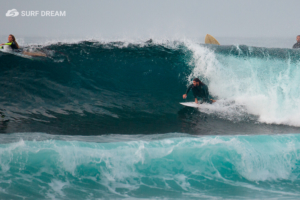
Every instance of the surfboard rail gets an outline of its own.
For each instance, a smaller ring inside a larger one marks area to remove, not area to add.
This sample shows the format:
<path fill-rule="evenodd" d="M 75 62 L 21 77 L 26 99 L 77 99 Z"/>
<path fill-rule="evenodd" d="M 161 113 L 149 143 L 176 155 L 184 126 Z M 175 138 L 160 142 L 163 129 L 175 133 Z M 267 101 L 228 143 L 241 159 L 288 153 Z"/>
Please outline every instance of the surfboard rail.
<path fill-rule="evenodd" d="M 181 102 L 180 104 L 188 107 L 199 108 L 200 108 L 201 104 L 198 103 L 197 105 L 195 102 Z"/>

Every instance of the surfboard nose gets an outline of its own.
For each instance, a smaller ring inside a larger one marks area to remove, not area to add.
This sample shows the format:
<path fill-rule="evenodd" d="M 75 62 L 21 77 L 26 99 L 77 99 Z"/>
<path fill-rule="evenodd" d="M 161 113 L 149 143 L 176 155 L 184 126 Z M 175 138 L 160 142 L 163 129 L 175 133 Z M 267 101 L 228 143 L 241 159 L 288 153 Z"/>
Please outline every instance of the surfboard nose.
<path fill-rule="evenodd" d="M 205 44 L 211 44 L 220 45 L 220 44 L 214 37 L 209 34 L 206 34 L 205 39 Z"/>

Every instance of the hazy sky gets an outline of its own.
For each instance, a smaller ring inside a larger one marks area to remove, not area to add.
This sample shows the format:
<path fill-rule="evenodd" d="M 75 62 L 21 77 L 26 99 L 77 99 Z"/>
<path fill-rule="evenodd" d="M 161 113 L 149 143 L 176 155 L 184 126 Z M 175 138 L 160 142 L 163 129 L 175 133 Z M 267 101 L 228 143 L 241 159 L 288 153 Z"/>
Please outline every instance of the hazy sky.
<path fill-rule="evenodd" d="M 55 37 L 59 36 L 70 37 L 78 36 L 79 37 L 134 37 L 160 37 L 165 38 L 184 37 L 189 38 L 204 37 L 207 32 L 217 37 L 294 37 L 300 33 L 300 0 L 247 0 L 185 0 L 180 1 L 176 0 L 153 0 L 149 1 L 139 0 L 87 0 L 83 1 L 67 0 L 26 0 L 12 1 L 1 0 L 0 13 L 0 19 L 1 35 L 6 35 L 10 33 L 20 36 L 38 36 Z M 19 11 L 61 11 L 66 11 L 67 17 L 43 17 L 39 16 L 35 17 L 6 17 L 4 13 L 13 8 Z"/>

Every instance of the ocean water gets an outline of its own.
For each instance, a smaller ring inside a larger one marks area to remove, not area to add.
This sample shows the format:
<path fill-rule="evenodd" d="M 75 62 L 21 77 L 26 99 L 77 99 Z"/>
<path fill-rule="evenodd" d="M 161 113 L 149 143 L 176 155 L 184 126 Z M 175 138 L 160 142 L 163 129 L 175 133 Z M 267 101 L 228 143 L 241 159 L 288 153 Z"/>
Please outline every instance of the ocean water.
<path fill-rule="evenodd" d="M 94 40 L 80 40 L 82 41 L 32 43 L 20 42 L 28 50 L 39 49 L 47 54 L 48 58 L 27 59 L 10 54 L 0 52 L 1 69 L 0 80 L 0 109 L 1 113 L 0 130 L 0 199 L 187 199 L 298 199 L 300 185 L 300 146 L 300 79 L 300 51 L 281 47 L 259 47 L 235 44 L 219 46 L 205 45 L 193 40 L 155 40 L 151 42 L 119 40 L 112 41 Z M 191 93 L 186 101 L 181 98 L 194 77 L 198 77 L 208 86 L 210 93 L 218 102 L 211 104 L 202 104 L 200 109 L 182 107 L 178 102 L 193 101 Z"/>

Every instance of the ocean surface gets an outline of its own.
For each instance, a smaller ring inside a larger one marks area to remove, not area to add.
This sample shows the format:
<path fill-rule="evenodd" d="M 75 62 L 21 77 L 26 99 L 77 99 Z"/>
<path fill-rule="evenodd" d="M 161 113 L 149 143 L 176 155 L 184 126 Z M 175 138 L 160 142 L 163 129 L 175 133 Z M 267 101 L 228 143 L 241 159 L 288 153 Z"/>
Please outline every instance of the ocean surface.
<path fill-rule="evenodd" d="M 202 44 L 192 40 L 111 41 L 95 40 L 31 42 L 25 39 L 20 44 L 25 48 L 31 51 L 39 50 L 45 52 L 49 57 L 29 59 L 6 53 L 0 52 L 1 71 L 0 76 L 0 199 L 297 199 L 300 194 L 300 51 L 291 49 L 286 46 L 273 47 L 270 40 L 262 46 L 236 44 L 219 46 Z M 213 104 L 202 104 L 200 109 L 184 107 L 178 103 L 194 101 L 191 93 L 186 100 L 181 99 L 187 87 L 196 76 L 207 85 L 211 96 L 218 101 Z"/>

